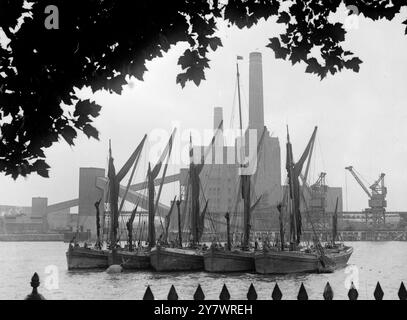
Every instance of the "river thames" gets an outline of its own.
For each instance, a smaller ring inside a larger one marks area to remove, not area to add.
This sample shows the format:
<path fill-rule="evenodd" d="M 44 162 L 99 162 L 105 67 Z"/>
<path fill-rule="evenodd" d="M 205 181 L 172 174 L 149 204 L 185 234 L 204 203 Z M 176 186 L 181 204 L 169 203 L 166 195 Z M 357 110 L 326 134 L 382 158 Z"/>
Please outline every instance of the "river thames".
<path fill-rule="evenodd" d="M 377 281 L 380 281 L 384 294 L 384 299 L 398 299 L 397 293 L 402 281 L 407 282 L 407 242 L 349 242 L 345 243 L 354 247 L 354 252 L 349 261 L 348 267 L 329 274 L 303 274 L 284 276 L 267 276 L 247 273 L 241 274 L 209 274 L 204 272 L 184 273 L 159 273 L 147 271 L 139 272 L 125 272 L 118 274 L 109 274 L 104 271 L 71 272 L 67 270 L 65 254 L 68 244 L 60 242 L 0 242 L 0 299 L 23 299 L 31 291 L 30 280 L 35 271 L 39 274 L 41 283 L 39 292 L 47 299 L 142 299 L 146 286 L 150 285 L 156 299 L 166 299 L 170 287 L 173 283 L 180 299 L 191 299 L 199 283 L 208 299 L 218 299 L 223 284 L 227 285 L 232 299 L 246 299 L 247 290 L 252 282 L 255 286 L 259 299 L 271 299 L 271 294 L 275 284 L 277 282 L 283 294 L 283 299 L 296 299 L 300 285 L 304 283 L 310 299 L 322 299 L 322 293 L 325 285 L 328 280 L 334 292 L 334 299 L 347 299 L 348 286 L 352 280 L 358 287 L 359 299 L 373 299 L 373 294 Z"/>

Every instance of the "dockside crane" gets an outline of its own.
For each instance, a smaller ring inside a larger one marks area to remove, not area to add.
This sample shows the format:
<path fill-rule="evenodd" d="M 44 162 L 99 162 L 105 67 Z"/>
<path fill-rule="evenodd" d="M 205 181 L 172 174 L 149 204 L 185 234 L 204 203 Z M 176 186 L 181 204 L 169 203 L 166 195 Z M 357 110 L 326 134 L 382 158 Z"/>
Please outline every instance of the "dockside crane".
<path fill-rule="evenodd" d="M 307 182 L 304 176 L 305 175 L 301 175 L 303 191 L 303 200 L 307 210 L 309 211 L 309 218 L 311 218 L 314 225 L 318 230 L 325 230 L 327 223 L 326 208 L 327 204 L 326 200 L 328 188 L 325 181 L 326 174 L 325 172 L 321 172 L 318 177 L 317 181 L 310 185 Z M 311 221 L 307 221 L 310 226 Z"/>
<path fill-rule="evenodd" d="M 387 188 L 385 187 L 384 180 L 385 174 L 381 173 L 378 179 L 368 188 L 362 181 L 352 166 L 344 168 L 349 171 L 368 196 L 369 198 L 368 204 L 369 208 L 365 209 L 366 221 L 370 219 L 372 220 L 375 226 L 385 224 L 385 216 L 387 204 L 386 198 L 387 192 Z"/>

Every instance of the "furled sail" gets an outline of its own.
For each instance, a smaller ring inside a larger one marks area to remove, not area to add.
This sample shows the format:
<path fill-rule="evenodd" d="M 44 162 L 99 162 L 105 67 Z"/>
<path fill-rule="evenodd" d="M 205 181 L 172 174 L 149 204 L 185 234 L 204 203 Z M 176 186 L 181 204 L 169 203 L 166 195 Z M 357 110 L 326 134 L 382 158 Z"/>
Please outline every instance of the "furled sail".
<path fill-rule="evenodd" d="M 141 142 L 135 151 L 131 156 L 129 160 L 133 159 L 134 163 L 133 168 L 124 194 L 121 201 L 119 209 L 119 214 L 121 213 L 123 206 L 129 190 L 131 184 L 141 155 L 141 151 L 144 145 L 147 135 L 145 135 L 142 140 Z M 128 168 L 127 170 L 129 170 L 131 166 L 129 168 L 128 166 L 129 161 L 128 160 L 124 167 Z"/>
<path fill-rule="evenodd" d="M 152 170 L 149 162 L 147 177 L 148 189 L 148 213 L 149 211 L 148 220 L 148 239 L 149 247 L 152 248 L 155 244 L 156 240 L 155 227 L 155 216 L 156 210 L 155 208 L 158 203 L 159 198 L 164 180 L 163 178 L 159 189 L 159 193 L 157 198 L 157 202 L 155 204 L 155 188 L 154 181 L 157 177 L 161 169 L 162 165 L 167 157 L 167 162 L 165 166 L 165 172 L 167 167 L 169 158 L 171 154 L 174 136 L 176 132 L 176 127 L 172 133 L 166 146 L 154 168 Z"/>
<path fill-rule="evenodd" d="M 336 199 L 335 211 L 332 218 L 332 241 L 334 245 L 337 238 L 337 218 L 338 202 L 339 198 Z"/>
<path fill-rule="evenodd" d="M 117 240 L 118 216 L 118 204 L 119 186 L 119 182 L 117 179 L 114 165 L 114 161 L 112 155 L 110 141 L 109 143 L 109 164 L 108 168 L 109 188 L 109 201 L 111 216 L 110 244 L 111 248 L 115 248 Z"/>
<path fill-rule="evenodd" d="M 171 219 L 171 217 L 175 203 L 176 203 L 176 196 L 175 196 L 173 201 L 172 201 L 170 209 L 168 213 L 165 218 L 165 225 L 164 236 L 164 240 L 163 238 L 164 243 L 168 243 L 168 231 Z"/>
<path fill-rule="evenodd" d="M 99 206 L 102 199 L 101 199 L 94 203 L 96 210 L 96 227 L 97 237 L 96 248 L 102 249 L 101 248 L 102 244 L 101 242 L 100 231 L 101 227 L 100 222 L 100 213 Z"/>
<path fill-rule="evenodd" d="M 205 223 L 205 217 L 207 210 L 209 200 L 207 200 L 205 204 L 204 208 L 200 216 L 198 228 L 198 241 L 200 241 L 202 237 L 204 231 Z"/>
<path fill-rule="evenodd" d="M 126 226 L 128 234 L 128 241 L 129 251 L 133 251 L 133 224 L 137 211 L 138 207 L 138 203 L 132 212 L 130 217 L 126 224 Z"/>
<path fill-rule="evenodd" d="M 192 138 L 190 135 L 190 152 L 189 181 L 191 189 L 191 222 L 192 244 L 195 245 L 199 242 L 199 231 L 200 207 L 200 189 L 201 185 L 199 175 L 204 167 L 205 161 L 213 146 L 216 138 L 220 131 L 223 126 L 223 119 L 219 124 L 217 129 L 209 145 L 204 152 L 201 158 L 201 162 L 197 164 L 194 163 L 194 155 L 192 143 Z"/>
<path fill-rule="evenodd" d="M 118 174 L 116 174 L 114 165 L 114 161 L 112 156 L 111 145 L 109 140 L 109 164 L 108 168 L 109 190 L 109 200 L 111 215 L 111 219 L 110 242 L 111 248 L 115 247 L 117 243 L 117 233 L 119 225 L 118 219 L 119 213 L 118 201 L 119 195 L 119 186 L 120 182 L 126 175 L 135 162 L 139 157 L 143 147 L 146 136 L 146 134 L 136 149 L 121 169 Z"/>
<path fill-rule="evenodd" d="M 304 164 L 309 155 L 314 142 L 317 130 L 316 126 L 308 144 L 301 157 L 297 163 L 294 163 L 292 150 L 292 146 L 290 140 L 289 133 L 287 127 L 287 157 L 286 168 L 288 173 L 290 196 L 292 207 L 291 230 L 293 230 L 293 239 L 297 246 L 300 242 L 302 231 L 302 223 L 300 209 L 300 186 L 299 179 Z"/>

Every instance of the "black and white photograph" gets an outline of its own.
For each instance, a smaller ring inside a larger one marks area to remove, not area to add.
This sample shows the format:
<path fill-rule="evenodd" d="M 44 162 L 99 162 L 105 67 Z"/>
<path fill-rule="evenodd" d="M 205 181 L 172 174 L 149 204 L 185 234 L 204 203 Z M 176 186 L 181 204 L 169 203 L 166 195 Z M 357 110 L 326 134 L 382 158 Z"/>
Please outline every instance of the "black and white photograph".
<path fill-rule="evenodd" d="M 266 311 L 278 300 L 407 300 L 407 138 L 407 2 L 403 0 L 133 0 L 0 0 L 0 300 L 137 300 L 147 319 L 189 319 L 219 316 L 261 319 L 257 303 Z"/>

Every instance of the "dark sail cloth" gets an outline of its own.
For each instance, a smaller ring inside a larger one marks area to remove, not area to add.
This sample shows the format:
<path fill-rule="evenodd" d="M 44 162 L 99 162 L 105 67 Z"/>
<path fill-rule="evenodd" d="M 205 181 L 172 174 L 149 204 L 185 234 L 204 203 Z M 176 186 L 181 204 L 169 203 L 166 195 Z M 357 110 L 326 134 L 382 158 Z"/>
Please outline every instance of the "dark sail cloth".
<path fill-rule="evenodd" d="M 99 206 L 102 199 L 98 200 L 100 201 L 95 202 L 96 214 L 96 225 L 97 237 L 97 241 L 95 245 L 95 246 L 97 249 L 101 249 L 100 231 L 101 226 L 100 225 L 100 215 Z"/>
<path fill-rule="evenodd" d="M 315 139 L 317 128 L 315 128 L 310 140 L 306 148 L 298 162 L 294 163 L 293 159 L 292 146 L 289 139 L 289 135 L 287 131 L 287 159 L 286 168 L 288 173 L 290 192 L 290 197 L 293 201 L 293 218 L 291 222 L 291 227 L 293 231 L 294 228 L 294 222 L 295 224 L 295 230 L 294 239 L 297 245 L 301 242 L 302 228 L 302 223 L 300 209 L 300 185 L 299 178 L 304 164 L 310 152 L 312 146 Z"/>
<path fill-rule="evenodd" d="M 282 205 L 280 202 L 277 207 L 277 208 L 279 212 L 279 220 L 280 234 L 281 250 L 284 251 L 284 229 L 283 218 Z"/>

